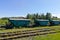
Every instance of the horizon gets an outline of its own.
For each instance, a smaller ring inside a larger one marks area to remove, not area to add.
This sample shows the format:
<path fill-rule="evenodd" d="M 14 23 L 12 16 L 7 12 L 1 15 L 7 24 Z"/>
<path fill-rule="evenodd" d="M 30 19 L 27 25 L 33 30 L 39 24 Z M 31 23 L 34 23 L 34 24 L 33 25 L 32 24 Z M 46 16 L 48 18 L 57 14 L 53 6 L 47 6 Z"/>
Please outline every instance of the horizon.
<path fill-rule="evenodd" d="M 0 17 L 0 18 L 9 17 L 26 17 L 27 15 L 23 16 L 6 16 Z M 56 17 L 60 18 L 60 17 L 56 16 L 56 15 L 51 13 L 52 15 L 52 17 Z M 46 13 L 50 13 L 51 12 L 47 12 L 45 13 L 41 13 L 39 14 L 38 12 L 39 15 L 42 14 L 46 15 Z M 37 13 L 33 13 L 31 14 L 35 14 Z M 28 14 L 30 14 L 29 12 Z M 58 15 L 59 15 L 59 14 L 58 13 Z"/>
<path fill-rule="evenodd" d="M 59 7 L 60 3 L 60 0 L 0 0 L 0 18 L 5 17 L 16 17 L 14 16 L 18 17 L 22 16 L 25 17 L 28 13 L 32 14 L 33 13 L 37 13 L 41 14 L 42 13 L 46 14 L 48 12 L 52 14 L 52 16 L 58 16 L 56 17 L 60 18 L 60 5 Z"/>

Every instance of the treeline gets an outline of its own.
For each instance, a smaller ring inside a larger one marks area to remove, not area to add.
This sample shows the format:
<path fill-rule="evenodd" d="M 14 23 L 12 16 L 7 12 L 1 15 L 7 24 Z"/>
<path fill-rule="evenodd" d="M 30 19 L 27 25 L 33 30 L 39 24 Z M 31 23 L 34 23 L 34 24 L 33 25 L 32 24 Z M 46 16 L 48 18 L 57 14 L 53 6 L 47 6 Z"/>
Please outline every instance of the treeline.
<path fill-rule="evenodd" d="M 47 14 L 42 13 L 38 14 L 40 13 L 34 13 L 32 14 L 30 13 L 25 16 L 27 17 L 6 17 L 0 18 L 0 19 L 4 20 L 5 19 L 11 18 L 22 19 L 42 19 L 53 20 L 60 20 L 60 18 L 56 17 L 57 16 L 52 16 L 52 14 L 50 13 L 45 13 Z"/>
<path fill-rule="evenodd" d="M 56 17 L 57 16 L 52 16 L 52 14 L 50 13 L 45 13 L 47 14 L 41 13 L 43 14 L 36 13 L 34 14 L 27 14 L 26 18 L 29 19 L 42 19 L 53 20 L 60 20 L 60 18 Z"/>

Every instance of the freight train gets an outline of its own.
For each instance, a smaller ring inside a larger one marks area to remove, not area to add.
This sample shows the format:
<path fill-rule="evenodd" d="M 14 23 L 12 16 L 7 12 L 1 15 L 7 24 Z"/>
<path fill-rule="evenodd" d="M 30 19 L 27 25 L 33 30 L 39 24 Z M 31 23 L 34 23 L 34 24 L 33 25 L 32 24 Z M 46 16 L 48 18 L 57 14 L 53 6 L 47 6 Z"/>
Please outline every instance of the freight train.
<path fill-rule="evenodd" d="M 6 23 L 6 24 L 5 28 L 8 29 L 10 29 L 16 27 L 16 28 L 23 27 L 30 27 L 30 23 L 32 20 L 28 19 L 9 19 L 9 23 Z M 48 26 L 51 25 L 49 26 L 55 25 L 59 25 L 60 23 L 60 21 L 58 20 L 47 20 L 37 19 L 35 20 L 34 21 L 34 25 L 31 25 L 32 27 L 35 26 Z"/>

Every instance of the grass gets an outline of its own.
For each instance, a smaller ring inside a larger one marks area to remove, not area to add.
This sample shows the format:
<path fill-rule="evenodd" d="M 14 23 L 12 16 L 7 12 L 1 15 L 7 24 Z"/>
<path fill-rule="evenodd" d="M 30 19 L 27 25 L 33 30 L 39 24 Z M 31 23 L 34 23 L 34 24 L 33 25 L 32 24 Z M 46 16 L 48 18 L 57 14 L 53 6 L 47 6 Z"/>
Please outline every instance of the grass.
<path fill-rule="evenodd" d="M 19 28 L 15 29 L 17 28 L 13 29 L 0 29 L 0 33 L 7 32 L 14 32 L 19 31 L 28 30 L 32 30 L 44 28 L 55 28 L 57 32 L 58 30 L 59 32 L 58 28 L 60 28 L 60 26 L 50 26 L 52 27 L 47 26 L 45 27 L 41 27 L 29 28 Z"/>
<path fill-rule="evenodd" d="M 60 40 L 60 33 L 55 33 L 57 34 L 50 34 L 41 36 L 37 36 L 33 37 L 33 40 Z"/>
<path fill-rule="evenodd" d="M 43 35 L 35 36 L 31 37 L 32 40 L 60 40 L 60 33 L 56 33 L 54 34 Z M 21 28 L 17 29 L 19 28 L 15 29 L 5 29 L 7 30 L 4 29 L 0 30 L 0 34 L 2 32 L 13 32 L 25 30 L 32 30 L 44 28 L 55 28 L 55 31 L 60 31 L 57 29 L 60 29 L 60 26 L 50 26 L 52 27 L 47 26 L 45 27 L 41 27 L 29 28 Z M 28 38 L 21 38 L 16 40 L 21 40 L 19 39 L 24 40 L 30 40 L 29 36 Z"/>

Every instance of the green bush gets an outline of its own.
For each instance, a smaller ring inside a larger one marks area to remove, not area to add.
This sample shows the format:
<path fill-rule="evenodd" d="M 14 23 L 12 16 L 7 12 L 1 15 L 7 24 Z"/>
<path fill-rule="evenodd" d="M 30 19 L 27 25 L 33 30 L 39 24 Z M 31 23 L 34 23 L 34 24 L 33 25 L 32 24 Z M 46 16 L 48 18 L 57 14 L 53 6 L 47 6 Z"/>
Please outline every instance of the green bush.
<path fill-rule="evenodd" d="M 8 20 L 4 20 L 0 19 L 0 25 L 6 25 L 6 23 L 10 22 Z"/>

